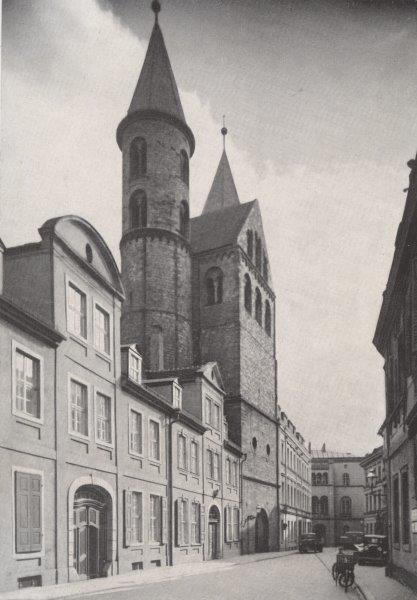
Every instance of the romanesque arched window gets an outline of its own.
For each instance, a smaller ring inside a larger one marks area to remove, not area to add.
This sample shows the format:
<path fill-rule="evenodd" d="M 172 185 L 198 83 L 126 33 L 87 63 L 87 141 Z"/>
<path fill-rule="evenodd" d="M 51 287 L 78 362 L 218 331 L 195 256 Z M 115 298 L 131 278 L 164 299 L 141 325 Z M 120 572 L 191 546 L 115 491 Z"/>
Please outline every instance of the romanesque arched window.
<path fill-rule="evenodd" d="M 328 497 L 326 496 L 322 496 L 320 500 L 320 513 L 323 515 L 327 515 L 328 513 Z"/>
<path fill-rule="evenodd" d="M 181 150 L 180 155 L 180 172 L 181 180 L 188 185 L 189 185 L 189 161 L 187 153 L 183 150 Z"/>
<path fill-rule="evenodd" d="M 318 514 L 319 510 L 319 500 L 317 496 L 313 496 L 312 499 L 312 513 L 316 515 Z"/>
<path fill-rule="evenodd" d="M 253 232 L 250 230 L 249 229 L 246 233 L 247 237 L 247 253 L 250 259 L 254 258 L 253 257 Z"/>
<path fill-rule="evenodd" d="M 252 314 L 252 289 L 251 280 L 248 274 L 245 274 L 244 281 L 244 302 L 246 310 L 251 314 Z"/>
<path fill-rule="evenodd" d="M 147 171 L 147 148 L 146 141 L 140 137 L 136 137 L 132 142 L 130 146 L 130 167 L 129 171 L 130 179 L 134 179 L 141 176 L 145 175 Z"/>
<path fill-rule="evenodd" d="M 147 227 L 147 201 L 145 192 L 142 190 L 136 190 L 132 195 L 129 204 L 129 208 L 130 228 L 135 229 L 133 228 Z"/>
<path fill-rule="evenodd" d="M 343 476 L 343 485 L 345 486 L 349 486 L 350 484 L 350 478 L 348 473 L 344 473 Z"/>
<path fill-rule="evenodd" d="M 271 335 L 272 328 L 271 321 L 271 308 L 269 300 L 265 300 L 265 328 L 266 332 L 270 337 Z"/>
<path fill-rule="evenodd" d="M 260 237 L 255 233 L 255 262 L 256 266 L 259 270 L 260 272 L 262 269 L 262 245 Z"/>
<path fill-rule="evenodd" d="M 255 295 L 255 317 L 257 322 L 261 325 L 262 325 L 262 297 L 259 288 L 256 288 Z"/>
<path fill-rule="evenodd" d="M 340 505 L 340 509 L 341 515 L 348 516 L 352 515 L 351 514 L 351 498 L 346 496 L 341 498 Z"/>
<path fill-rule="evenodd" d="M 321 473 L 317 473 L 316 476 L 316 485 L 320 486 L 322 484 L 322 480 Z"/>
<path fill-rule="evenodd" d="M 265 254 L 263 256 L 263 275 L 266 281 L 268 281 L 268 260 Z"/>
<path fill-rule="evenodd" d="M 206 286 L 207 304 L 210 305 L 219 304 L 223 302 L 223 273 L 221 269 L 217 267 L 212 267 L 207 271 L 206 276 Z"/>
<path fill-rule="evenodd" d="M 324 485 L 328 485 L 328 477 L 327 473 L 323 473 L 322 476 L 322 484 Z"/>
<path fill-rule="evenodd" d="M 181 202 L 180 209 L 180 232 L 183 237 L 188 238 L 189 232 L 189 211 L 188 204 L 185 200 Z"/>

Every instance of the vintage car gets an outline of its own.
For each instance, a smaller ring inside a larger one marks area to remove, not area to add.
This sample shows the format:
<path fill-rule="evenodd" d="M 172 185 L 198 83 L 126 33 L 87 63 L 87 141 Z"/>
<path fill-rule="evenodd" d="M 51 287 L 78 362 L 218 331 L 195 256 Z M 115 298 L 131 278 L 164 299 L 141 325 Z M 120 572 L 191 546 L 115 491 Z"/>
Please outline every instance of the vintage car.
<path fill-rule="evenodd" d="M 383 565 L 387 564 L 388 554 L 388 543 L 387 536 L 374 534 L 364 535 L 364 542 L 358 548 L 358 565 L 368 564 Z"/>
<path fill-rule="evenodd" d="M 359 545 L 363 544 L 363 540 L 364 536 L 363 532 L 347 531 L 340 539 L 340 546 L 345 550 L 352 550 L 356 551 Z"/>
<path fill-rule="evenodd" d="M 304 533 L 306 534 L 301 534 L 299 542 L 299 553 L 305 553 L 309 551 L 318 552 L 323 552 L 323 543 L 321 539 L 314 533 Z"/>

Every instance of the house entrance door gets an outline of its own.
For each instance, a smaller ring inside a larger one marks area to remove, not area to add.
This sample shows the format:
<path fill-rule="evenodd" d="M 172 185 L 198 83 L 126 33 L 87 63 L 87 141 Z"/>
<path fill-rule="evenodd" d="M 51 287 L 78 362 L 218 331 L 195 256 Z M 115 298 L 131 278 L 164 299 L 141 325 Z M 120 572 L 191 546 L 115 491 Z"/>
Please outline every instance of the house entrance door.
<path fill-rule="evenodd" d="M 94 578 L 102 576 L 102 568 L 105 563 L 106 541 L 106 524 L 105 503 L 99 499 L 99 495 L 89 490 L 89 492 L 80 493 L 76 495 L 74 503 L 74 566 L 80 578 L 81 579 Z"/>
<path fill-rule="evenodd" d="M 218 559 L 220 556 L 220 544 L 219 540 L 220 536 L 220 514 L 218 509 L 216 506 L 212 506 L 209 513 L 208 532 L 208 546 L 207 559 L 209 560 Z"/>

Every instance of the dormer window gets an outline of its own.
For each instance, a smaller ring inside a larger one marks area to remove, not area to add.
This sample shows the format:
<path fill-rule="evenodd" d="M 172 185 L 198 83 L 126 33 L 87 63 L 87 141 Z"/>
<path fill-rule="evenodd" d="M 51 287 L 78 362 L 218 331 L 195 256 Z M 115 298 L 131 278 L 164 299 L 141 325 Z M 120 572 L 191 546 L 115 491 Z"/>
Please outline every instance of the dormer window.
<path fill-rule="evenodd" d="M 131 348 L 129 350 L 129 378 L 133 381 L 137 383 L 141 384 L 142 380 L 142 357 L 136 352 Z"/>
<path fill-rule="evenodd" d="M 173 385 L 173 407 L 180 410 L 182 409 L 182 387 L 175 383 Z"/>

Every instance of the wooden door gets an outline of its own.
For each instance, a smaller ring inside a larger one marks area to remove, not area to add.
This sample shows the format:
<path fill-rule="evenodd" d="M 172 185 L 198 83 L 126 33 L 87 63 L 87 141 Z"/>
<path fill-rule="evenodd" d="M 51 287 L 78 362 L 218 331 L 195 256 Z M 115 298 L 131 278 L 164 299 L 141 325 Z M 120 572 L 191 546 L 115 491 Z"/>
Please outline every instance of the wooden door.
<path fill-rule="evenodd" d="M 100 514 L 98 510 L 92 507 L 89 507 L 88 512 L 88 533 L 87 548 L 88 570 L 88 577 L 91 578 L 99 577 L 100 573 L 99 564 L 100 533 L 99 529 L 100 521 Z"/>
<path fill-rule="evenodd" d="M 75 522 L 74 541 L 74 559 L 75 567 L 80 578 L 87 578 L 88 574 L 88 562 L 87 558 L 88 540 L 88 532 L 87 511 L 87 507 L 80 507 L 74 511 Z"/>
<path fill-rule="evenodd" d="M 214 522 L 210 522 L 208 530 L 208 559 L 212 560 L 218 558 L 218 523 Z"/>

